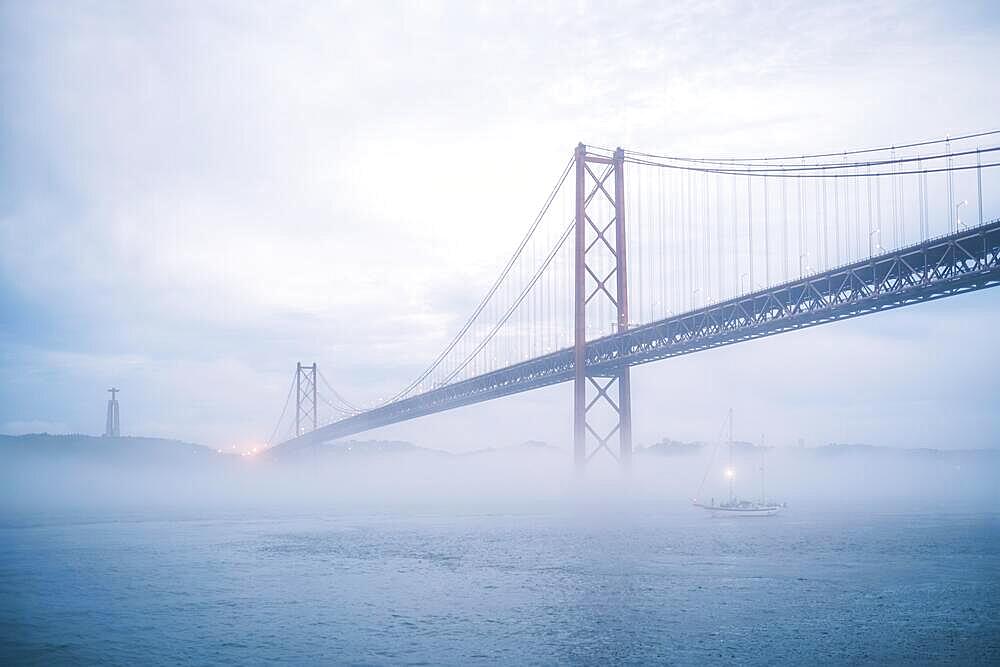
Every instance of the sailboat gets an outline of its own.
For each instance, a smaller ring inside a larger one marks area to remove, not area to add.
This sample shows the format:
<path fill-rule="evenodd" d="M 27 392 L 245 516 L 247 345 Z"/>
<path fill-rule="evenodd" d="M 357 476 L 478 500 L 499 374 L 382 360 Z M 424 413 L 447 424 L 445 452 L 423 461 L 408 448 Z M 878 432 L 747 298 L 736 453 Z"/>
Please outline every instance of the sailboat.
<path fill-rule="evenodd" d="M 725 471 L 725 475 L 728 481 L 729 495 L 728 499 L 717 503 L 713 497 L 708 504 L 695 498 L 692 502 L 695 506 L 709 511 L 712 516 L 755 517 L 771 516 L 777 514 L 784 505 L 767 501 L 764 491 L 764 482 L 763 447 L 761 451 L 762 458 L 760 470 L 761 476 L 761 496 L 759 500 L 751 500 L 741 499 L 735 495 L 735 479 L 733 425 L 733 412 L 731 407 L 728 414 L 729 436 L 728 441 L 729 464 Z M 702 487 L 708 474 L 702 479 Z"/>

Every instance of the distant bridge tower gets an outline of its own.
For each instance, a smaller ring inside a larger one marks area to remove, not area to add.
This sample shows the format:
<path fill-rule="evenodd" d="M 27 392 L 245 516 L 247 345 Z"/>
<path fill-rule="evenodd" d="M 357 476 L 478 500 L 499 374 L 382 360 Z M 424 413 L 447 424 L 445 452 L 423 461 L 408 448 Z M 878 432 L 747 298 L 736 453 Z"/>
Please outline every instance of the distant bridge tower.
<path fill-rule="evenodd" d="M 316 429 L 318 425 L 317 386 L 318 375 L 317 366 L 315 362 L 310 366 L 304 366 L 300 361 L 297 365 L 295 385 L 296 389 L 296 419 L 295 424 L 296 428 L 295 435 L 297 437 L 305 433 Z"/>
<path fill-rule="evenodd" d="M 107 404 L 106 427 L 104 437 L 120 437 L 119 411 L 119 404 L 115 395 L 121 390 L 113 387 L 107 391 L 112 395 Z"/>
<path fill-rule="evenodd" d="M 625 227 L 624 152 L 619 147 L 611 158 L 587 152 L 586 146 L 580 143 L 575 152 L 576 195 L 574 284 L 575 310 L 574 346 L 574 458 L 579 471 L 603 448 L 627 468 L 631 463 L 632 446 L 629 366 L 599 371 L 586 368 L 587 326 L 588 313 L 599 318 L 614 315 L 617 333 L 627 332 L 629 324 Z M 608 444 L 618 437 L 617 455 Z M 611 393 L 617 383 L 617 398 Z M 597 319 L 601 327 L 608 323 Z"/>

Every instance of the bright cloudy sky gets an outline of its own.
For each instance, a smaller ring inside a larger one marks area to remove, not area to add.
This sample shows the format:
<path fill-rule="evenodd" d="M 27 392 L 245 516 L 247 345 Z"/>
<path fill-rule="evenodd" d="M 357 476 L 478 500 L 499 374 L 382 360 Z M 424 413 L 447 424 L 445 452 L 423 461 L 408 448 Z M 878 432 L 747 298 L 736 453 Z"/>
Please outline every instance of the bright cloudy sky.
<path fill-rule="evenodd" d="M 462 320 L 523 233 L 576 142 L 693 154 L 800 152 L 887 144 L 1000 127 L 996 65 L 1000 60 L 1000 11 L 988 2 L 676 2 L 672 3 L 272 2 L 2 2 L 0 10 L 0 431 L 101 432 L 106 386 L 120 386 L 124 432 L 183 438 L 220 446 L 261 442 L 271 432 L 296 360 L 317 361 L 345 395 L 364 403 L 408 383 Z M 1000 425 L 995 334 L 1000 323 L 1000 294 L 985 292 L 650 365 L 634 371 L 636 440 L 709 438 L 729 404 L 741 415 L 742 435 L 780 443 L 844 441 L 923 446 L 994 446 Z M 392 427 L 375 434 L 457 449 L 538 438 L 565 445 L 570 433 L 571 389 L 562 386 Z"/>

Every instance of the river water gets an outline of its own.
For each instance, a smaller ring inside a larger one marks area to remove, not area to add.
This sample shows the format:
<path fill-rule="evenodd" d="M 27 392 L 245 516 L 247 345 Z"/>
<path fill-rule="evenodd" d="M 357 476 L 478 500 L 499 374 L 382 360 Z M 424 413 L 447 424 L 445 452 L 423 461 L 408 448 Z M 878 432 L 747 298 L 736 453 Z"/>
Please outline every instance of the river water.
<path fill-rule="evenodd" d="M 212 513 L 25 514 L 6 517 L 0 525 L 0 657 L 3 663 L 201 664 L 318 663 L 381 664 L 693 664 L 1000 663 L 1000 517 L 996 514 L 920 511 L 849 513 L 795 510 L 768 519 L 711 519 L 690 509 L 666 511 L 563 506 L 537 511 L 399 510 L 268 514 L 246 510 Z"/>

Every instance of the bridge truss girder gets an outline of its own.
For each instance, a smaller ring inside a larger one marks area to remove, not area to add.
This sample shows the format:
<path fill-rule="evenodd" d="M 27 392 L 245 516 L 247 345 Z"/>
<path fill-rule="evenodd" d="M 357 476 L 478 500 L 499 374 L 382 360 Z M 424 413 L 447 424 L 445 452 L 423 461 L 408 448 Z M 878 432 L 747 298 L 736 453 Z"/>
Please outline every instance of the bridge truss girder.
<path fill-rule="evenodd" d="M 1000 219 L 982 226 L 941 237 L 766 289 L 633 329 L 620 336 L 608 337 L 592 342 L 588 349 L 588 363 L 599 369 L 641 364 L 689 353 L 954 295 L 1000 284 Z"/>

